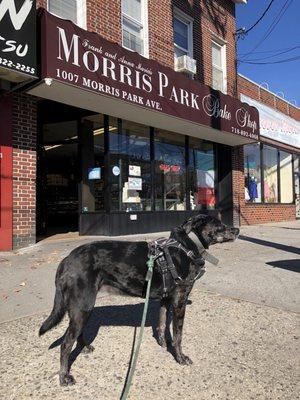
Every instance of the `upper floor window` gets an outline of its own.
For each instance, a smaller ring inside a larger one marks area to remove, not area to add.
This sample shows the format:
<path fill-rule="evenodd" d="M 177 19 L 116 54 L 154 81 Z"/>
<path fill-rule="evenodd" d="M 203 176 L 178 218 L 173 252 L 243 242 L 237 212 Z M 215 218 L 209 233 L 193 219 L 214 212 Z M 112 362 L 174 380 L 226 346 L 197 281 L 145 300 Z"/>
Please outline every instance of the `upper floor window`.
<path fill-rule="evenodd" d="M 48 0 L 48 10 L 53 14 L 64 19 L 70 20 L 74 23 L 83 28 L 86 28 L 86 0 Z"/>
<path fill-rule="evenodd" d="M 181 56 L 186 55 L 193 58 L 193 38 L 192 34 L 193 30 L 193 23 L 191 18 L 177 9 L 174 9 L 173 27 L 174 33 L 174 53 L 175 59 Z"/>
<path fill-rule="evenodd" d="M 220 92 L 226 93 L 227 89 L 226 66 L 226 48 L 225 44 L 222 44 L 214 40 L 212 42 L 212 87 L 217 90 L 222 91 Z"/>
<path fill-rule="evenodd" d="M 128 49 L 137 52 L 143 56 L 148 57 L 148 31 L 147 4 L 147 0 L 122 0 L 122 34 L 123 46 Z"/>

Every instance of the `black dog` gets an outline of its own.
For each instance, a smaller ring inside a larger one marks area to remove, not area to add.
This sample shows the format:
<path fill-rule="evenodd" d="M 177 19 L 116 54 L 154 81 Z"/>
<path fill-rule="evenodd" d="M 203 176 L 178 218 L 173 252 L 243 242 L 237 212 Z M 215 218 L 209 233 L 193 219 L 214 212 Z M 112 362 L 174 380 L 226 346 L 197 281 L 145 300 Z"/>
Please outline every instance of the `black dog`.
<path fill-rule="evenodd" d="M 55 280 L 56 290 L 53 309 L 47 320 L 42 325 L 39 332 L 40 336 L 59 323 L 68 311 L 70 322 L 61 346 L 60 385 L 66 385 L 75 383 L 73 376 L 69 374 L 68 359 L 75 341 L 86 351 L 93 351 L 93 346 L 85 344 L 82 332 L 94 306 L 97 293 L 103 283 L 108 284 L 134 296 L 143 297 L 149 249 L 147 242 L 137 242 L 111 241 L 93 242 L 74 249 L 60 264 L 57 271 Z M 166 347 L 165 334 L 167 309 L 172 305 L 173 323 L 173 342 L 175 357 L 180 364 L 192 364 L 191 360 L 183 354 L 181 349 L 182 333 L 186 304 L 195 280 L 204 273 L 204 261 L 199 252 L 199 246 L 200 242 L 203 248 L 208 249 L 210 245 L 227 241 L 233 241 L 239 233 L 239 229 L 227 227 L 215 218 L 204 215 L 198 215 L 188 220 L 179 227 L 172 230 L 170 237 L 176 240 L 182 246 L 171 248 L 169 254 L 181 280 L 177 282 L 169 280 L 167 297 L 162 298 L 163 286 L 163 280 L 158 268 L 154 268 L 151 289 L 151 299 L 161 299 L 161 307 L 157 331 L 159 344 Z M 195 243 L 188 235 L 193 233 L 199 242 Z M 195 257 L 188 257 L 191 253 Z"/>

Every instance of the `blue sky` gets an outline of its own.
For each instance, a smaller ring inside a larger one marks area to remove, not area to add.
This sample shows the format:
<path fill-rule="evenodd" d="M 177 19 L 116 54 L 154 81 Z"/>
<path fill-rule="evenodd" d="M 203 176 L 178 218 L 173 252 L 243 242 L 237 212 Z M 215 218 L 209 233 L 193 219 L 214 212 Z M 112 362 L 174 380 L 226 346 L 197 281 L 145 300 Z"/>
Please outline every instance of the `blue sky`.
<path fill-rule="evenodd" d="M 261 63 L 278 61 L 295 57 L 300 56 L 300 0 L 274 0 L 270 8 L 267 13 L 258 25 L 246 35 L 244 39 L 238 39 L 238 59 Z M 300 108 L 300 58 L 298 60 L 279 64 L 252 65 L 241 62 L 238 66 L 238 71 L 252 80 L 260 84 L 266 81 L 269 86 L 269 90 L 276 93 L 283 92 L 286 99 L 292 102 L 294 99 Z M 256 22 L 266 9 L 271 0 L 248 0 L 248 5 L 236 5 L 237 28 L 249 28 Z M 262 41 L 264 37 L 273 23 L 277 24 L 270 34 Z M 262 42 L 251 54 L 245 55 L 259 44 L 260 40 Z M 279 20 L 280 13 L 285 10 L 284 6 L 289 6 Z M 295 49 L 288 51 L 295 46 Z"/>

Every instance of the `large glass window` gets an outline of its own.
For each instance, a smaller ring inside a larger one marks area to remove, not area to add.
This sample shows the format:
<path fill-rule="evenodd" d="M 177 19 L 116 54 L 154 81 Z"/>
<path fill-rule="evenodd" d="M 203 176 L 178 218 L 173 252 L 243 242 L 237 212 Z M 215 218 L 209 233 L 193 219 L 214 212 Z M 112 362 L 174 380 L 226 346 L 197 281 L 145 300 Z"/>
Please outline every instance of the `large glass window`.
<path fill-rule="evenodd" d="M 147 211 L 151 210 L 151 179 L 150 156 L 150 140 L 149 127 L 130 122 L 118 120 L 114 118 L 110 118 L 109 127 L 110 159 L 111 200 L 111 211 Z"/>
<path fill-rule="evenodd" d="M 264 163 L 263 168 L 264 190 L 264 201 L 267 203 L 274 203 L 278 202 L 278 181 L 277 177 L 278 177 L 277 173 L 278 169 L 277 170 L 278 160 L 278 150 L 272 147 L 263 145 L 263 161 Z"/>
<path fill-rule="evenodd" d="M 259 144 L 253 144 L 244 146 L 244 166 L 245 188 L 245 198 L 246 202 L 254 202 L 277 203 L 279 202 L 279 190 L 278 177 L 280 173 L 280 203 L 293 203 L 294 199 L 293 190 L 293 169 L 292 154 L 282 151 L 280 151 L 276 148 L 266 145 L 262 145 L 262 152 Z M 263 178 L 263 188 L 261 184 L 261 175 Z M 263 164 L 261 162 L 261 155 L 262 153 Z M 261 196 L 263 192 L 264 197 Z"/>
<path fill-rule="evenodd" d="M 155 141 L 154 149 L 155 155 L 155 209 L 160 210 L 177 211 L 186 209 L 186 185 L 185 140 L 185 136 L 161 130 L 156 130 L 154 135 Z"/>
<path fill-rule="evenodd" d="M 261 172 L 260 149 L 260 144 L 254 144 L 252 145 L 248 145 L 244 146 L 244 168 L 245 190 L 245 198 L 246 202 L 262 202 L 261 187 Z"/>
<path fill-rule="evenodd" d="M 191 210 L 197 209 L 201 210 L 206 209 L 214 209 L 216 205 L 215 178 L 215 161 L 213 144 L 209 142 L 191 137 L 189 139 L 190 175 L 191 188 L 190 197 Z"/>
<path fill-rule="evenodd" d="M 280 186 L 281 202 L 284 203 L 292 203 L 293 201 L 293 176 L 292 159 L 292 155 L 289 153 L 282 151 L 280 151 Z"/>

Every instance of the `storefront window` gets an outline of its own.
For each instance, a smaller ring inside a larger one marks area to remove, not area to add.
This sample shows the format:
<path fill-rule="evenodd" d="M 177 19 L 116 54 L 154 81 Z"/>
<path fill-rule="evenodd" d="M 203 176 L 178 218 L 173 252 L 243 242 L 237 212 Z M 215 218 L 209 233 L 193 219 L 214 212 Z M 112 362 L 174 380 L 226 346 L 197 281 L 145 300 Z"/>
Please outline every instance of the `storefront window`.
<path fill-rule="evenodd" d="M 260 152 L 260 148 L 259 144 L 255 144 L 249 145 L 244 146 L 244 168 L 245 190 L 245 198 L 246 202 L 256 203 L 262 201 L 261 192 L 261 169 Z"/>
<path fill-rule="evenodd" d="M 292 203 L 293 201 L 293 178 L 292 159 L 292 155 L 289 153 L 282 151 L 280 151 L 280 184 L 281 202 L 284 203 Z"/>
<path fill-rule="evenodd" d="M 111 197 L 111 211 L 151 211 L 151 179 L 150 156 L 150 140 L 149 127 L 131 122 L 118 120 L 110 117 L 109 122 L 110 163 Z"/>
<path fill-rule="evenodd" d="M 214 209 L 216 205 L 215 178 L 215 162 L 213 144 L 209 142 L 191 137 L 190 138 L 189 152 L 191 172 L 190 177 L 191 186 L 190 199 L 191 209 L 193 210 Z"/>
<path fill-rule="evenodd" d="M 154 137 L 155 167 L 155 209 L 157 210 L 178 211 L 186 209 L 186 179 L 185 156 L 185 136 L 161 130 L 156 130 Z"/>
<path fill-rule="evenodd" d="M 263 146 L 263 157 L 264 167 L 263 171 L 264 183 L 264 201 L 267 203 L 274 203 L 278 202 L 278 189 L 277 174 L 278 168 L 277 170 L 278 160 L 278 149 L 268 146 Z"/>

